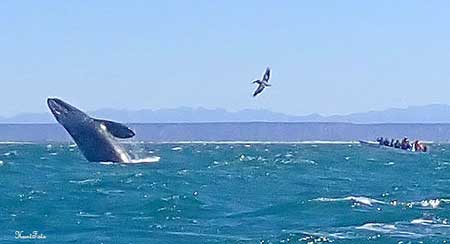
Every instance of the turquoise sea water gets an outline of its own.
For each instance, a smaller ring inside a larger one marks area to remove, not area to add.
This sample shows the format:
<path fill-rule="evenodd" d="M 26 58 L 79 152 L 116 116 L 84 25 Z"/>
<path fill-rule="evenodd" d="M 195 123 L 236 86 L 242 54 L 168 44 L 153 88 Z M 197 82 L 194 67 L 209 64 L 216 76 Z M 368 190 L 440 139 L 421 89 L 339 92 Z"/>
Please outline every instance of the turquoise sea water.
<path fill-rule="evenodd" d="M 86 161 L 76 147 L 66 144 L 0 144 L 0 243 L 257 243 L 443 243 L 450 240 L 450 145 L 432 145 L 430 153 L 421 154 L 367 147 L 356 144 L 312 144 L 131 144 L 127 147 L 141 158 L 159 156 L 159 162 L 140 164 L 91 163 Z M 37 230 L 43 239 L 24 240 L 16 238 L 16 231 L 22 231 L 23 237 Z"/>

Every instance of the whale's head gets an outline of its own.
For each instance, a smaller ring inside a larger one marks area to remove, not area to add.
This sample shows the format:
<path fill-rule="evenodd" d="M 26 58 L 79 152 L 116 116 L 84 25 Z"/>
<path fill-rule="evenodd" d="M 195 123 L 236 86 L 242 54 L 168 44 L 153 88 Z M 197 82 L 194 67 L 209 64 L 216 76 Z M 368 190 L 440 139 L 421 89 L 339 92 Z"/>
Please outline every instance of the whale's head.
<path fill-rule="evenodd" d="M 78 123 L 88 120 L 90 117 L 80 110 L 69 104 L 57 98 L 48 98 L 47 101 L 48 106 L 55 118 L 59 123 L 66 127 L 75 122 Z"/>

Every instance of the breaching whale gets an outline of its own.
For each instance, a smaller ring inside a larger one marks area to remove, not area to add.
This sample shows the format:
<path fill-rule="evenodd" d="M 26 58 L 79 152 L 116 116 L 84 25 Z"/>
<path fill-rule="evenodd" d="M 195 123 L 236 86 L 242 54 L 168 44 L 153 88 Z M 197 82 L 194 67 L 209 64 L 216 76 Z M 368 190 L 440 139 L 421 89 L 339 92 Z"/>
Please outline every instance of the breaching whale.
<path fill-rule="evenodd" d="M 73 139 L 87 160 L 93 162 L 122 162 L 127 163 L 131 162 L 130 156 L 115 138 L 131 138 L 136 134 L 125 125 L 111 121 L 92 118 L 80 110 L 58 98 L 48 98 L 47 103 L 50 110 L 58 122 L 63 126 Z"/>

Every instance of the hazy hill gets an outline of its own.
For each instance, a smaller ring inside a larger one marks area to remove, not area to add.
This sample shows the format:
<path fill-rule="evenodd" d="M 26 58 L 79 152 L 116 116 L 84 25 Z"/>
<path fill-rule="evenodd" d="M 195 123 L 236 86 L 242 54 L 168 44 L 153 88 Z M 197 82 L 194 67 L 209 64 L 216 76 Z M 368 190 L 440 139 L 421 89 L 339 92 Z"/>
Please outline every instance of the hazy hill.
<path fill-rule="evenodd" d="M 174 123 L 189 122 L 193 123 L 200 122 L 251 122 L 255 121 L 270 122 L 339 122 L 362 123 L 450 123 L 450 105 L 433 104 L 424 106 L 413 106 L 406 108 L 394 108 L 381 111 L 374 111 L 362 113 L 356 113 L 345 115 L 324 116 L 317 114 L 313 114 L 305 116 L 297 116 L 274 112 L 267 110 L 260 110 L 248 109 L 235 112 L 227 111 L 223 109 L 216 109 L 194 108 L 182 107 L 174 109 L 164 109 L 152 110 L 148 109 L 131 111 L 132 110 L 105 109 L 89 112 L 93 117 L 106 118 L 113 120 L 132 123 Z M 0 117 L 0 123 L 52 123 L 56 121 L 48 111 L 44 113 L 24 113 L 8 118 Z"/>

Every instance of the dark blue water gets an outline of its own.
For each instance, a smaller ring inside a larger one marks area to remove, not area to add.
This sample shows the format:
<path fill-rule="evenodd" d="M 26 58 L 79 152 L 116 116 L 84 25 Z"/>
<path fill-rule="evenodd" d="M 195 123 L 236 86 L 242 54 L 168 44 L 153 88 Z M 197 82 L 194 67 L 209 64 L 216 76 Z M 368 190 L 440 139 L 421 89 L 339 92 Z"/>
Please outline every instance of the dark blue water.
<path fill-rule="evenodd" d="M 430 154 L 418 154 L 386 149 L 371 148 L 353 144 L 329 145 L 313 144 L 140 144 L 128 145 L 129 149 L 141 157 L 160 156 L 159 162 L 144 164 L 106 164 L 86 162 L 76 147 L 65 144 L 0 144 L 0 243 L 7 243 L 273 243 L 442 243 L 450 239 L 450 145 L 432 145 Z M 17 240 L 15 231 L 22 231 L 22 237 L 36 231 L 45 239 Z"/>

